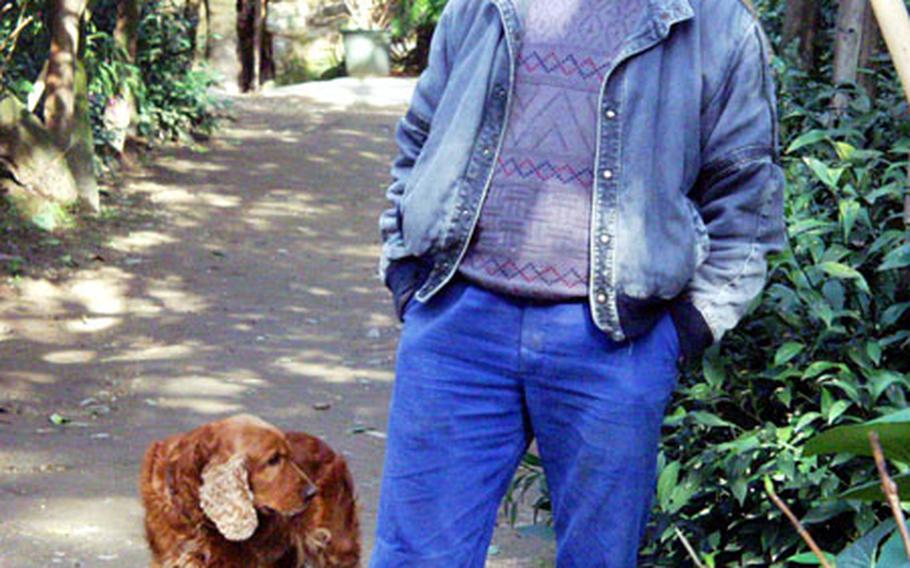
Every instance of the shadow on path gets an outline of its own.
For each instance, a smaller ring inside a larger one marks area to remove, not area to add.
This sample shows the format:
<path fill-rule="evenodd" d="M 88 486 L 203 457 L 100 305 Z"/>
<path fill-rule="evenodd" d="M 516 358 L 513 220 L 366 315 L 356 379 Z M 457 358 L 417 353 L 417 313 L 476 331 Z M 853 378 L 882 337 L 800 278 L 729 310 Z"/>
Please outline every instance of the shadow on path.
<path fill-rule="evenodd" d="M 306 430 L 323 437 L 347 455 L 358 483 L 367 549 L 371 546 L 386 417 L 398 330 L 385 290 L 375 276 L 379 250 L 377 223 L 393 151 L 393 130 L 413 82 L 380 81 L 373 85 L 346 80 L 280 90 L 263 97 L 234 99 L 236 116 L 207 151 L 171 150 L 126 185 L 126 195 L 150 200 L 155 218 L 111 239 L 102 258 L 56 282 L 26 278 L 0 304 L 0 536 L 0 566 L 147 566 L 136 486 L 139 461 L 149 441 L 240 411 L 256 413 L 284 428 Z M 507 545 L 490 566 L 540 566 L 519 561 L 527 542 L 510 557 Z M 47 419 L 55 412 L 71 421 L 59 427 Z M 379 434 L 354 434 L 364 427 L 375 428 Z M 315 410 L 314 404 L 328 402 L 329 410 Z"/>

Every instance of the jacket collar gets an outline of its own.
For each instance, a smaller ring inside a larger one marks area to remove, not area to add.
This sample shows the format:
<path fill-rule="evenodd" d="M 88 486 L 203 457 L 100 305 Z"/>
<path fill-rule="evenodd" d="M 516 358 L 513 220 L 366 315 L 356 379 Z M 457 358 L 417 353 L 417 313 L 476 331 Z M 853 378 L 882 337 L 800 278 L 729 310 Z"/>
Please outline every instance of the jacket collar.
<path fill-rule="evenodd" d="M 631 34 L 629 39 L 636 38 L 643 42 L 656 42 L 667 36 L 671 27 L 675 24 L 685 21 L 694 17 L 694 11 L 690 0 L 619 0 L 623 1 L 639 1 L 646 4 L 645 15 L 639 28 Z M 519 46 L 522 35 L 521 30 L 526 17 L 528 6 L 531 0 L 492 0 L 499 8 L 502 14 L 507 32 L 514 45 Z"/>

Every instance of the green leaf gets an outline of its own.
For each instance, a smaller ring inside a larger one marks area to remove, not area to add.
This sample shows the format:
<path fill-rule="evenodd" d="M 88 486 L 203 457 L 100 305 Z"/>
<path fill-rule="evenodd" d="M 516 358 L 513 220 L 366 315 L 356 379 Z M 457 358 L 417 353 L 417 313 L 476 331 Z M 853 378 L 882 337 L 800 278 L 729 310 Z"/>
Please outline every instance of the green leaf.
<path fill-rule="evenodd" d="M 856 148 L 853 146 L 847 143 L 839 141 L 834 142 L 835 150 L 838 156 L 841 160 L 846 161 L 850 160 L 856 152 Z"/>
<path fill-rule="evenodd" d="M 870 377 L 872 385 L 870 390 L 874 400 L 877 400 L 888 387 L 894 384 L 903 383 L 905 379 L 903 374 L 894 371 L 886 370 L 873 370 L 865 372 Z"/>
<path fill-rule="evenodd" d="M 838 185 L 839 180 L 846 168 L 832 168 L 815 158 L 807 157 L 803 159 L 819 180 L 823 182 L 828 187 L 836 190 Z"/>
<path fill-rule="evenodd" d="M 672 491 L 670 497 L 670 501 L 667 512 L 671 514 L 674 514 L 681 510 L 702 487 L 696 478 L 689 476 L 681 483 L 675 486 Z"/>
<path fill-rule="evenodd" d="M 907 554 L 901 536 L 900 531 L 895 531 L 882 547 L 879 555 L 877 568 L 910 568 L 910 561 L 908 561 Z"/>
<path fill-rule="evenodd" d="M 885 502 L 885 497 L 881 488 L 881 481 L 877 479 L 850 489 L 838 496 L 838 499 L 858 500 L 868 502 Z M 897 484 L 898 493 L 902 501 L 910 501 L 910 472 L 900 475 L 892 476 L 893 481 Z"/>
<path fill-rule="evenodd" d="M 690 414 L 694 419 L 696 423 L 710 427 L 724 427 L 737 428 L 736 425 L 729 422 L 712 413 L 704 411 L 695 411 L 690 413 Z"/>
<path fill-rule="evenodd" d="M 844 241 L 849 242 L 851 233 L 860 212 L 862 208 L 859 203 L 853 200 L 841 200 L 839 206 L 841 222 L 843 229 Z"/>
<path fill-rule="evenodd" d="M 895 324 L 910 308 L 910 302 L 906 302 L 893 305 L 887 308 L 881 317 L 881 324 L 885 327 L 889 327 Z"/>
<path fill-rule="evenodd" d="M 70 419 L 58 413 L 54 413 L 49 416 L 49 420 L 52 424 L 57 425 L 63 425 L 69 423 Z"/>
<path fill-rule="evenodd" d="M 910 409 L 905 409 L 884 417 L 862 424 L 835 427 L 812 438 L 806 443 L 803 449 L 804 455 L 810 456 L 819 454 L 844 452 L 862 456 L 871 456 L 872 452 L 869 444 L 868 433 L 874 431 L 878 433 L 886 456 L 890 459 L 910 464 L 910 446 L 907 442 L 910 437 Z"/>
<path fill-rule="evenodd" d="M 820 142 L 829 139 L 829 132 L 825 130 L 812 130 L 801 135 L 794 140 L 787 149 L 786 152 L 788 154 L 792 153 L 802 148 L 819 143 Z"/>
<path fill-rule="evenodd" d="M 813 552 L 804 552 L 791 557 L 787 561 L 791 563 L 814 566 L 820 566 L 821 563 Z M 827 560 L 833 565 L 835 561 L 835 556 L 829 553 L 824 553 Z"/>
<path fill-rule="evenodd" d="M 785 364 L 790 361 L 801 352 L 805 349 L 805 345 L 798 342 L 787 342 L 780 347 L 777 351 L 774 360 L 775 366 L 780 366 Z"/>
<path fill-rule="evenodd" d="M 829 275 L 839 279 L 856 279 L 861 290 L 867 293 L 871 293 L 868 284 L 862 274 L 853 268 L 841 263 L 835 262 L 824 262 L 817 265 L 817 267 Z"/>
<path fill-rule="evenodd" d="M 705 357 L 703 369 L 705 380 L 712 386 L 718 386 L 724 384 L 726 381 L 726 376 L 722 361 L 718 358 L 710 355 Z"/>
<path fill-rule="evenodd" d="M 876 552 L 881 541 L 895 528 L 895 524 L 893 520 L 888 520 L 873 529 L 850 546 L 836 557 L 836 564 L 837 568 L 875 568 L 875 558 Z"/>
<path fill-rule="evenodd" d="M 730 487 L 734 497 L 741 506 L 744 503 L 748 492 L 748 484 L 744 478 L 736 478 L 731 483 Z"/>
<path fill-rule="evenodd" d="M 660 474 L 657 487 L 658 502 L 663 510 L 668 510 L 673 489 L 677 486 L 679 473 L 681 468 L 680 462 L 674 461 L 663 468 Z"/>
<path fill-rule="evenodd" d="M 869 358 L 877 365 L 881 364 L 882 353 L 882 349 L 879 343 L 873 340 L 866 341 L 866 353 Z"/>
<path fill-rule="evenodd" d="M 835 421 L 849 408 L 850 404 L 848 401 L 838 400 L 833 403 L 828 410 L 826 417 L 827 423 L 831 424 Z"/>
<path fill-rule="evenodd" d="M 904 268 L 910 266 L 910 242 L 900 247 L 889 252 L 885 257 L 884 261 L 878 270 L 883 271 Z"/>
<path fill-rule="evenodd" d="M 826 361 L 816 361 L 809 366 L 807 370 L 803 374 L 803 379 L 811 379 L 817 377 L 830 370 L 835 369 L 842 370 L 846 368 L 844 364 Z"/>

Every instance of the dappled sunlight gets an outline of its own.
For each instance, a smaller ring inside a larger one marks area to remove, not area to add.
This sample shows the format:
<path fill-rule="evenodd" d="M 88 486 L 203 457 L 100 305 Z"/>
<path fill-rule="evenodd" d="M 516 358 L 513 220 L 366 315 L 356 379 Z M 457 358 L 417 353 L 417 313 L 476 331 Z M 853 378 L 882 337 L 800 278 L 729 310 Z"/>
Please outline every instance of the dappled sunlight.
<path fill-rule="evenodd" d="M 181 173 L 194 172 L 192 173 L 206 172 L 204 173 L 222 172 L 228 169 L 225 165 L 218 164 L 205 160 L 204 156 L 199 156 L 192 159 L 171 158 L 167 160 L 162 165 L 173 171 Z"/>
<path fill-rule="evenodd" d="M 111 328 L 121 323 L 123 319 L 112 317 L 80 317 L 82 318 L 67 320 L 62 323 L 67 331 L 73 333 L 97 333 Z"/>
<path fill-rule="evenodd" d="M 59 351 L 45 354 L 41 360 L 57 365 L 66 365 L 84 363 L 88 363 L 97 359 L 97 353 L 93 351 L 83 350 L 71 350 L 67 351 Z"/>
<path fill-rule="evenodd" d="M 133 277 L 122 270 L 114 267 L 105 267 L 94 271 L 83 271 L 67 286 L 70 298 L 82 304 L 88 313 L 103 315 L 116 315 L 124 313 L 126 309 L 127 281 Z"/>
<path fill-rule="evenodd" d="M 40 510 L 23 511 L 19 509 L 16 513 L 15 522 L 23 531 L 31 534 L 35 537 L 52 542 L 82 539 L 106 543 L 112 540 L 139 536 L 135 528 L 141 524 L 141 510 L 137 505 L 133 496 L 106 496 L 93 498 L 52 498 L 43 500 Z"/>
<path fill-rule="evenodd" d="M 123 349 L 121 353 L 103 358 L 102 362 L 133 362 L 159 360 L 185 359 L 204 350 L 202 343 L 198 341 L 188 341 L 181 344 L 162 344 L 152 341 L 147 338 L 143 338 Z"/>
<path fill-rule="evenodd" d="M 242 411 L 246 407 L 238 402 L 233 402 L 218 400 L 207 398 L 185 398 L 166 398 L 158 402 L 158 406 L 169 409 L 188 410 L 205 416 L 210 418 L 219 415 L 238 412 Z"/>
<path fill-rule="evenodd" d="M 0 375 L 0 384 L 9 384 L 13 382 L 25 383 L 37 385 L 46 385 L 55 383 L 57 378 L 49 373 L 29 371 L 3 371 Z"/>
<path fill-rule="evenodd" d="M 155 387 L 155 391 L 165 396 L 202 396 L 200 395 L 227 397 L 236 397 L 248 391 L 247 387 L 235 384 L 231 384 L 219 379 L 208 377 L 190 377 L 179 377 L 165 380 Z"/>
<path fill-rule="evenodd" d="M 283 357 L 275 360 L 272 365 L 285 372 L 307 378 L 315 379 L 332 384 L 355 383 L 359 379 L 373 380 L 383 382 L 391 382 L 394 378 L 392 371 L 381 369 L 368 369 L 356 368 L 340 364 L 334 365 L 327 362 L 322 363 L 316 361 L 311 357 L 302 356 L 294 357 Z"/>
<path fill-rule="evenodd" d="M 135 231 L 127 235 L 119 237 L 112 238 L 109 246 L 115 250 L 126 252 L 140 252 L 155 247 L 176 242 L 174 237 L 155 231 Z"/>
<path fill-rule="evenodd" d="M 198 207 L 207 206 L 224 209 L 240 207 L 242 201 L 238 196 L 226 195 L 212 191 L 204 191 L 196 187 L 191 191 L 183 187 L 167 186 L 161 188 L 152 195 L 152 201 L 158 204 L 189 207 Z M 198 212 L 204 213 L 204 209 Z"/>
<path fill-rule="evenodd" d="M 298 84 L 270 89 L 263 92 L 262 97 L 284 97 L 291 96 L 304 99 L 308 102 L 333 111 L 343 111 L 350 110 L 354 107 L 400 107 L 409 102 L 416 80 L 404 80 L 393 78 L 373 78 L 368 80 L 349 77 L 333 81 L 330 88 L 325 83 L 315 82 Z"/>
<path fill-rule="evenodd" d="M 147 289 L 147 295 L 161 303 L 164 309 L 177 314 L 199 312 L 208 308 L 210 304 L 203 296 L 186 290 L 183 278 L 176 275 L 171 275 L 164 278 L 150 280 Z"/>
<path fill-rule="evenodd" d="M 64 299 L 64 294 L 58 286 L 46 280 L 39 280 L 28 278 L 21 280 L 17 288 L 18 297 L 25 310 L 27 310 L 32 313 L 51 313 L 59 310 Z"/>
<path fill-rule="evenodd" d="M 316 297 L 329 297 L 334 295 L 337 293 L 328 289 L 315 286 L 301 286 L 300 291 Z"/>

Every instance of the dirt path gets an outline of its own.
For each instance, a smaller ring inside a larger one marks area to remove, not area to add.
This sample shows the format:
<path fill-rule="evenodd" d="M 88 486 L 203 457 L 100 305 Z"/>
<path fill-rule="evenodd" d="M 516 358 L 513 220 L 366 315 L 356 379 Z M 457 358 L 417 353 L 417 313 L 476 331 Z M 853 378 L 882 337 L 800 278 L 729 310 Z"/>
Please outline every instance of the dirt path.
<path fill-rule="evenodd" d="M 386 80 L 361 83 L 346 81 L 300 86 L 262 97 L 235 99 L 237 121 L 229 125 L 207 152 L 183 150 L 166 153 L 124 189 L 128 198 L 150 202 L 154 216 L 84 258 L 79 267 L 56 280 L 26 278 L 0 296 L 0 563 L 1 567 L 86 566 L 147 566 L 136 487 L 139 460 L 150 441 L 238 411 L 254 412 L 285 428 L 303 429 L 322 436 L 348 456 L 360 491 L 366 548 L 371 549 L 395 346 L 399 330 L 375 271 L 378 250 L 376 218 L 382 206 L 395 121 L 404 108 L 412 82 Z M 546 545 L 501 528 L 488 566 L 541 566 Z M 71 422 L 57 426 L 48 419 L 55 412 Z M 365 427 L 377 429 L 381 435 L 357 433 Z M 331 403 L 329 410 L 316 410 L 317 403 Z"/>

